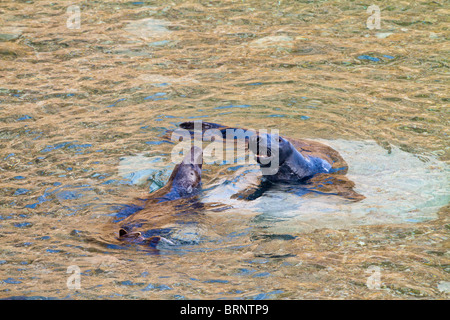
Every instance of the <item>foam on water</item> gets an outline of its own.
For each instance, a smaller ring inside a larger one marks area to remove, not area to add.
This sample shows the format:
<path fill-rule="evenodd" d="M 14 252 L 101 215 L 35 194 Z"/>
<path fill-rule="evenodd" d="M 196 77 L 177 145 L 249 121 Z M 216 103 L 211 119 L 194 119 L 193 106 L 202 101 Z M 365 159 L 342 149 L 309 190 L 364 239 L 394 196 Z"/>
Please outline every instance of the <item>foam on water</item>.
<path fill-rule="evenodd" d="M 355 225 L 420 222 L 437 218 L 437 213 L 440 208 L 448 203 L 450 198 L 448 173 L 449 169 L 446 164 L 431 157 L 425 162 L 419 159 L 416 155 L 405 152 L 393 146 L 390 153 L 372 141 L 357 141 L 336 140 L 332 141 L 322 141 L 339 151 L 349 165 L 349 171 L 347 175 L 356 185 L 355 190 L 367 197 L 359 202 L 350 202 L 337 196 L 310 193 L 302 196 L 274 189 L 269 191 L 259 198 L 250 203 L 246 202 L 242 206 L 248 209 L 250 207 L 266 216 L 283 218 L 280 224 L 294 232 L 320 228 L 343 228 Z M 240 205 L 235 200 L 232 205 L 236 208 Z M 218 188 L 212 192 L 222 192 Z M 214 196 L 219 198 L 219 193 Z"/>

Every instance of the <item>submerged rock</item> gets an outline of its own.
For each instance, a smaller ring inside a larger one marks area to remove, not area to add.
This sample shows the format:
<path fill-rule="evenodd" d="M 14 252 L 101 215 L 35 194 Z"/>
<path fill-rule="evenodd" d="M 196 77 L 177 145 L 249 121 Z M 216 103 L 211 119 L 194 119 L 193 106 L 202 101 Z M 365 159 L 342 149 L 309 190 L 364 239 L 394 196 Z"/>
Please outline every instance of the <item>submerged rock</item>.
<path fill-rule="evenodd" d="M 163 20 L 150 18 L 134 21 L 127 24 L 124 30 L 137 37 L 137 38 L 144 39 L 161 38 L 159 37 L 167 36 L 171 31 L 167 28 L 171 22 Z"/>
<path fill-rule="evenodd" d="M 253 41 L 248 44 L 252 47 L 263 48 L 277 48 L 281 49 L 292 48 L 294 47 L 294 40 L 292 37 L 279 35 L 281 36 L 269 36 L 258 39 Z"/>
<path fill-rule="evenodd" d="M 380 39 L 383 39 L 388 37 L 394 33 L 388 32 L 381 32 L 383 33 L 379 32 L 381 33 L 376 33 L 375 36 Z"/>
<path fill-rule="evenodd" d="M 437 286 L 438 290 L 441 292 L 446 293 L 450 293 L 450 281 L 441 281 Z"/>
<path fill-rule="evenodd" d="M 2 27 L 4 28 L 0 28 L 0 41 L 10 41 L 18 39 L 22 34 L 22 30 L 20 28 L 12 27 Z"/>

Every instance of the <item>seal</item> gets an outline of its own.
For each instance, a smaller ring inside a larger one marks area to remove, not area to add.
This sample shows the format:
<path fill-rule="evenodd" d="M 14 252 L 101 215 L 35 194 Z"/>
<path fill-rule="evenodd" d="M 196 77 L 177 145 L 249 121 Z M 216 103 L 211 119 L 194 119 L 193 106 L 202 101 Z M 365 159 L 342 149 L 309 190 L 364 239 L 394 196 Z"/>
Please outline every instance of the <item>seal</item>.
<path fill-rule="evenodd" d="M 267 168 L 271 165 L 273 161 L 277 161 L 277 167 L 273 174 L 266 174 L 266 180 L 273 182 L 297 182 L 309 179 L 315 175 L 321 173 L 329 173 L 332 167 L 330 163 L 322 158 L 311 156 L 304 156 L 287 140 L 282 137 L 277 137 L 273 135 L 265 133 L 266 134 L 256 134 L 250 137 L 249 142 L 249 148 L 255 155 L 256 160 L 261 168 Z"/>
<path fill-rule="evenodd" d="M 235 128 L 214 123 L 202 122 L 202 131 L 213 129 L 221 132 L 224 140 L 229 137 L 233 137 L 229 130 L 242 130 L 246 132 L 245 139 L 249 150 L 255 155 L 255 159 L 262 169 L 266 169 L 271 166 L 275 156 L 277 157 L 277 172 L 271 172 L 267 170 L 262 170 L 263 178 L 257 189 L 249 189 L 232 197 L 247 200 L 254 200 L 276 184 L 294 184 L 314 192 L 338 195 L 353 201 L 359 201 L 366 198 L 352 189 L 356 185 L 345 176 L 348 171 L 348 165 L 339 152 L 327 145 L 319 142 L 303 139 L 296 139 L 280 136 L 239 128 Z M 193 134 L 195 122 L 182 122 L 179 127 L 189 131 Z"/>
<path fill-rule="evenodd" d="M 150 194 L 144 199 L 139 199 L 143 204 L 142 210 L 136 212 L 121 221 L 118 235 L 118 239 L 140 244 L 147 244 L 151 246 L 155 246 L 162 240 L 171 244 L 174 244 L 164 237 L 169 234 L 174 224 L 193 219 L 199 212 L 201 205 L 197 200 L 196 196 L 200 193 L 202 184 L 201 176 L 202 164 L 202 149 L 198 147 L 192 147 L 181 163 L 176 165 L 166 185 L 158 190 Z"/>

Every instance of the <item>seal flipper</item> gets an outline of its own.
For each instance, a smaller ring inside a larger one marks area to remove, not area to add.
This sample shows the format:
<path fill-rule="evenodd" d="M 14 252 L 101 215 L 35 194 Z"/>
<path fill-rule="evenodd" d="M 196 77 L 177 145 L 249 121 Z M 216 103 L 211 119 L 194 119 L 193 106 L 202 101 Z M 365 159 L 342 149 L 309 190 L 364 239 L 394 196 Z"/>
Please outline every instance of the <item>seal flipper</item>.
<path fill-rule="evenodd" d="M 273 186 L 273 183 L 269 181 L 265 180 L 263 180 L 258 187 L 255 187 L 246 189 L 242 192 L 235 194 L 230 198 L 234 199 L 245 200 L 250 201 L 255 200 L 260 197 Z"/>
<path fill-rule="evenodd" d="M 310 185 L 309 189 L 323 193 L 328 194 L 334 194 L 342 197 L 348 200 L 356 202 L 365 199 L 366 197 L 353 190 L 355 183 L 346 177 L 347 176 L 331 174 L 323 173 L 315 176 L 308 181 Z"/>
<path fill-rule="evenodd" d="M 144 244 L 145 243 L 152 247 L 156 247 L 160 242 L 166 243 L 170 245 L 176 245 L 173 242 L 163 237 L 159 236 L 154 236 L 147 238 L 144 240 Z"/>

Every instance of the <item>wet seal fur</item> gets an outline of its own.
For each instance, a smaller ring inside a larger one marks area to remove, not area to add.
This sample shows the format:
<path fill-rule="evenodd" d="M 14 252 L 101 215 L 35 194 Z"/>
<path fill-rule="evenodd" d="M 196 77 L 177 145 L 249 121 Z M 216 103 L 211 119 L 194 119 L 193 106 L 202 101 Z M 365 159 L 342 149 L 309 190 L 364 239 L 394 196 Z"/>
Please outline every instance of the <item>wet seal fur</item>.
<path fill-rule="evenodd" d="M 195 197 L 200 193 L 202 185 L 201 175 L 202 163 L 202 149 L 197 147 L 192 147 L 181 163 L 176 165 L 166 185 L 158 190 L 150 194 L 144 199 L 139 200 L 144 202 L 143 209 L 129 216 L 120 222 L 120 226 L 118 238 L 120 240 L 141 244 L 147 244 L 154 247 L 161 241 L 171 244 L 174 244 L 169 240 L 162 236 L 169 232 L 172 226 L 177 223 L 182 223 L 192 219 L 198 213 L 201 206 Z"/>
<path fill-rule="evenodd" d="M 258 188 L 249 189 L 233 197 L 248 200 L 253 200 L 259 197 L 266 191 L 276 185 L 283 184 L 298 185 L 314 192 L 338 195 L 352 201 L 359 201 L 366 198 L 352 189 L 356 185 L 345 176 L 348 170 L 348 165 L 339 153 L 331 147 L 319 142 L 302 139 L 295 139 L 287 137 L 278 136 L 278 148 L 279 166 L 276 174 L 265 174 Z M 262 134 L 252 130 L 246 138 L 248 148 L 254 153 L 256 160 L 261 168 L 269 166 L 271 156 L 276 153 L 271 149 L 275 136 L 266 133 Z M 227 136 L 226 132 L 228 129 L 235 130 L 239 129 L 248 132 L 246 129 L 230 127 L 214 123 L 202 122 L 202 131 L 213 129 L 219 130 L 222 134 L 224 142 Z M 178 127 L 191 131 L 192 136 L 195 122 L 182 122 Z"/>

